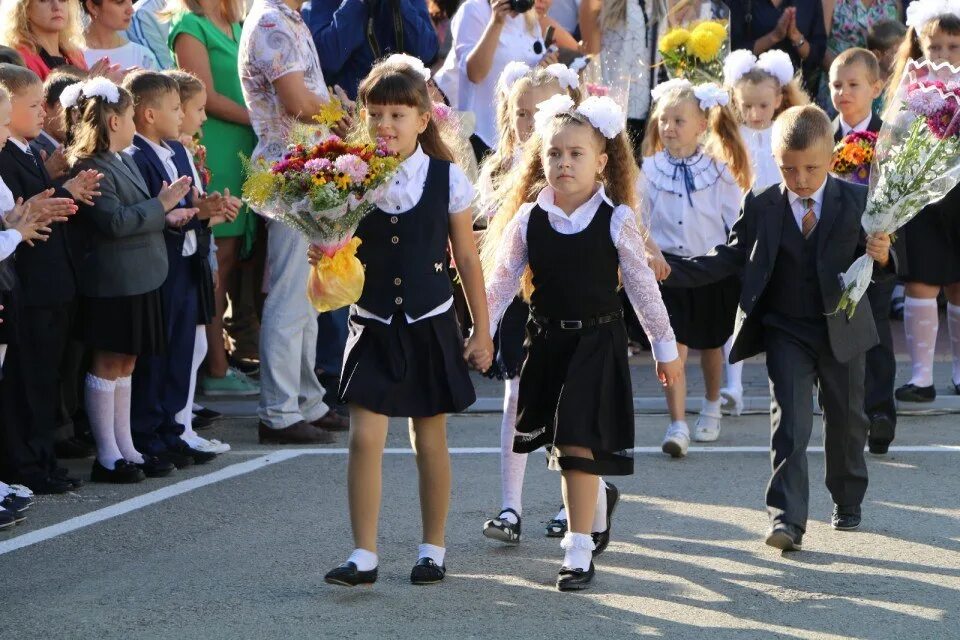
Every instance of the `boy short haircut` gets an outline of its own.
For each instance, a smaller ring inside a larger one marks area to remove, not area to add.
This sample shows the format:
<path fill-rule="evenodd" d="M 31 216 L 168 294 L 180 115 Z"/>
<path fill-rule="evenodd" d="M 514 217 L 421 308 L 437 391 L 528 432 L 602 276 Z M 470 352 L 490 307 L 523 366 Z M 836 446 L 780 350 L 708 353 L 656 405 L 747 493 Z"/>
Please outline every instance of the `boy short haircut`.
<path fill-rule="evenodd" d="M 25 62 L 20 53 L 13 48 L 6 46 L 0 45 L 0 63 L 12 64 L 18 66 L 25 67 Z"/>
<path fill-rule="evenodd" d="M 772 141 L 773 148 L 783 151 L 801 151 L 821 145 L 832 150 L 833 144 L 833 133 L 832 124 L 826 113 L 815 105 L 793 106 L 779 115 L 773 124 Z"/>
<path fill-rule="evenodd" d="M 206 89 L 203 83 L 196 75 L 181 69 L 171 69 L 163 72 L 167 76 L 171 77 L 178 84 L 181 100 L 183 102 L 188 101 Z"/>
<path fill-rule="evenodd" d="M 0 66 L 0 81 L 8 90 L 13 95 L 19 94 L 24 90 L 35 85 L 42 84 L 38 75 L 28 68 L 3 62 Z"/>
<path fill-rule="evenodd" d="M 832 63 L 831 68 L 840 68 L 857 64 L 862 64 L 866 69 L 870 82 L 875 82 L 881 79 L 881 71 L 878 59 L 872 51 L 862 48 L 850 48 L 839 54 Z"/>
<path fill-rule="evenodd" d="M 123 82 L 123 87 L 131 93 L 134 99 L 134 105 L 136 109 L 146 106 L 155 107 L 163 96 L 170 93 L 175 93 L 179 96 L 179 88 L 177 82 L 172 78 L 160 72 L 146 70 L 142 70 L 127 75 Z"/>
<path fill-rule="evenodd" d="M 48 107 L 58 102 L 61 95 L 65 88 L 82 80 L 82 77 L 73 73 L 59 69 L 48 75 L 44 83 L 44 102 Z"/>
<path fill-rule="evenodd" d="M 900 44 L 906 35 L 906 28 L 904 24 L 896 20 L 883 20 L 873 24 L 869 29 L 866 40 L 867 48 L 873 51 L 884 51 Z"/>

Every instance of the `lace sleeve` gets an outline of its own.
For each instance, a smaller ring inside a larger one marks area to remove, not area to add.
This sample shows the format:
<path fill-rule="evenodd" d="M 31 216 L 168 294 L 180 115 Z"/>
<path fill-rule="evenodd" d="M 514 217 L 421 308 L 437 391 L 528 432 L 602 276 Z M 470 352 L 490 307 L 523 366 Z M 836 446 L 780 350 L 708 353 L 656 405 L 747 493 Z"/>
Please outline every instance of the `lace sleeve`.
<path fill-rule="evenodd" d="M 529 218 L 529 207 L 524 212 L 523 208 L 507 226 L 498 252 L 496 265 L 486 284 L 491 336 L 493 337 L 505 312 L 520 288 L 520 279 L 528 263 L 526 240 L 526 231 Z"/>
<path fill-rule="evenodd" d="M 622 205 L 615 212 L 611 225 L 611 234 L 618 253 L 621 273 L 625 290 L 646 334 L 650 341 L 656 361 L 663 362 L 675 360 L 678 356 L 675 337 L 652 270 L 648 265 L 644 239 L 637 225 L 633 211 Z"/>

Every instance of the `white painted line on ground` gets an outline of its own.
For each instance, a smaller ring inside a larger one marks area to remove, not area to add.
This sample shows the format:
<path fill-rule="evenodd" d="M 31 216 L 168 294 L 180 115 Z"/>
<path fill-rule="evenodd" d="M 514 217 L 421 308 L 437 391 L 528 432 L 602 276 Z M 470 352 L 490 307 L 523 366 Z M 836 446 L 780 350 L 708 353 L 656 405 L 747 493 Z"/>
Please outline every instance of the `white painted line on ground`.
<path fill-rule="evenodd" d="M 302 450 L 285 450 L 272 452 L 258 458 L 226 467 L 206 475 L 194 477 L 80 516 L 0 542 L 0 555 L 42 542 L 103 521 L 114 518 L 159 502 L 217 482 L 255 471 L 267 466 L 303 455 Z"/>
<path fill-rule="evenodd" d="M 689 448 L 689 454 L 706 453 L 769 453 L 770 448 L 766 446 L 694 446 Z M 960 453 L 960 445 L 906 445 L 902 446 L 890 446 L 890 453 Z M 289 451 L 302 455 L 313 455 L 328 456 L 347 455 L 350 451 L 346 448 L 303 448 Z M 448 450 L 454 455 L 500 454 L 500 447 L 453 447 Z M 661 447 L 637 447 L 632 451 L 636 454 L 662 454 Z M 412 449 L 406 448 L 387 448 L 383 452 L 388 455 L 413 455 Z M 235 455 L 261 455 L 263 450 L 236 450 L 228 453 Z M 808 453 L 823 453 L 823 446 L 808 447 Z"/>

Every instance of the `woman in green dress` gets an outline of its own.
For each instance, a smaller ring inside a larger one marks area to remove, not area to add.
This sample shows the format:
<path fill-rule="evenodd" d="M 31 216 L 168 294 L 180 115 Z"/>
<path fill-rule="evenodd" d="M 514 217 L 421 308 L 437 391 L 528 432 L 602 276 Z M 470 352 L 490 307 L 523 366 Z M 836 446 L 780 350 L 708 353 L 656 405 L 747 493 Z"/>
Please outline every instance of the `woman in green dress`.
<path fill-rule="evenodd" d="M 239 197 L 243 180 L 240 154 L 250 156 L 257 141 L 242 94 L 237 62 L 244 5 L 243 0 L 176 0 L 164 10 L 170 21 L 168 43 L 178 67 L 195 74 L 207 88 L 206 110 L 209 118 L 203 126 L 203 140 L 207 150 L 206 164 L 211 174 L 209 190 L 222 192 L 226 189 Z M 219 285 L 216 291 L 216 314 L 207 331 L 208 342 L 207 375 L 200 383 L 205 395 L 250 395 L 259 392 L 257 386 L 229 366 L 223 343 L 223 317 L 226 307 L 226 288 L 240 258 L 250 255 L 256 231 L 256 218 L 253 212 L 245 207 L 234 222 L 218 225 L 214 231 L 217 247 Z"/>

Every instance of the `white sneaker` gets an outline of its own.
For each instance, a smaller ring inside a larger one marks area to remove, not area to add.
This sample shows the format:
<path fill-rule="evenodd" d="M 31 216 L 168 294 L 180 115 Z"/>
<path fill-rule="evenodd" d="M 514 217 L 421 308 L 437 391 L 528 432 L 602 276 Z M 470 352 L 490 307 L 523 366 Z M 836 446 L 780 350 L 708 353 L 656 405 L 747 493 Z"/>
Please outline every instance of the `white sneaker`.
<path fill-rule="evenodd" d="M 725 387 L 720 389 L 722 408 L 733 416 L 737 416 L 741 415 L 744 409 L 743 392 L 743 388 L 736 389 Z"/>
<path fill-rule="evenodd" d="M 669 426 L 662 444 L 662 451 L 674 458 L 681 458 L 686 456 L 690 441 L 689 429 L 685 422 L 674 422 Z"/>
<path fill-rule="evenodd" d="M 193 437 L 181 437 L 190 447 L 197 450 L 205 453 L 222 454 L 231 450 L 231 446 L 218 440 L 214 439 L 208 440 L 198 435 Z"/>
<path fill-rule="evenodd" d="M 697 420 L 695 427 L 693 440 L 697 442 L 713 442 L 717 440 L 720 434 L 721 428 L 720 423 L 721 415 L 712 415 L 705 412 L 701 411 Z"/>

